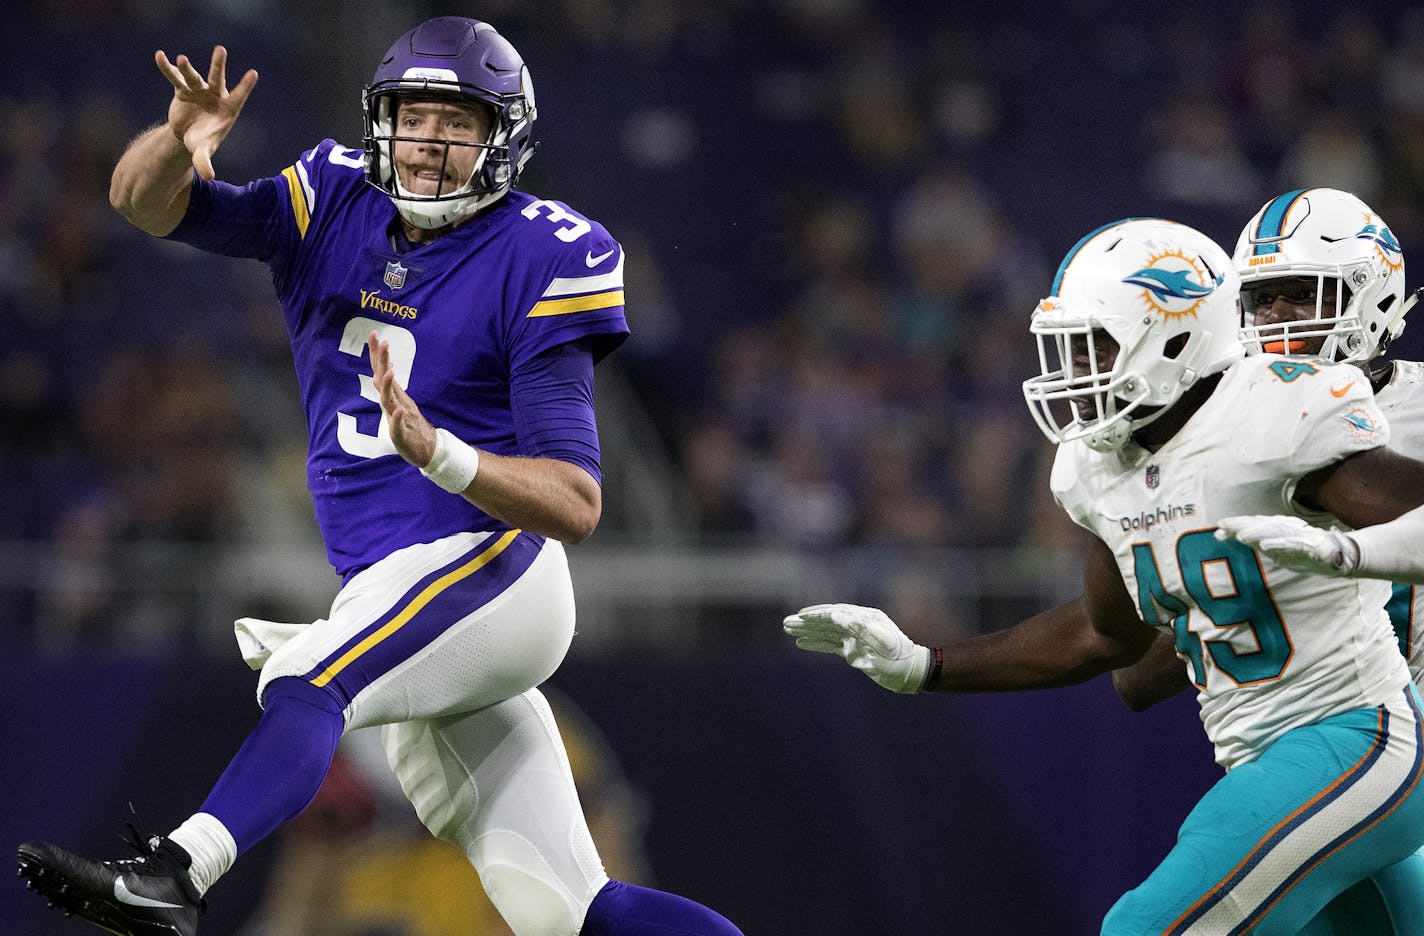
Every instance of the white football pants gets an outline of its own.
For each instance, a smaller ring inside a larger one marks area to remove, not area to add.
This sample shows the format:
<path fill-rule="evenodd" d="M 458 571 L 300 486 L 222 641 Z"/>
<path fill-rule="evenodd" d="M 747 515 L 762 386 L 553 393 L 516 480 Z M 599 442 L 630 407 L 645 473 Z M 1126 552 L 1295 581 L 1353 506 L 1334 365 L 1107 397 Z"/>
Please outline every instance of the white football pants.
<path fill-rule="evenodd" d="M 546 700 L 536 688 L 559 667 L 574 633 L 573 593 L 563 546 L 511 533 L 467 533 L 400 550 L 353 577 L 337 596 L 328 619 L 315 622 L 275 648 L 262 667 L 258 696 L 273 678 L 295 676 L 329 688 L 345 701 L 346 730 L 381 724 L 387 759 L 421 820 L 434 835 L 459 847 L 474 865 L 490 898 L 517 936 L 577 936 L 592 899 L 608 881 L 579 804 L 567 755 Z"/>

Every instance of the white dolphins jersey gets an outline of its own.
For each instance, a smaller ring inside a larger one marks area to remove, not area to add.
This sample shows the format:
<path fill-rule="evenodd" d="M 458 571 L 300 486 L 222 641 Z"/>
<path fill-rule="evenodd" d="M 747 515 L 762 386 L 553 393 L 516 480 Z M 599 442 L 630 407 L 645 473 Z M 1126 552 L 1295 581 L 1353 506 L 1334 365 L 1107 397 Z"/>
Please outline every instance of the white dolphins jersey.
<path fill-rule="evenodd" d="M 1390 429 L 1374 399 L 1367 377 L 1356 367 L 1312 358 L 1264 354 L 1246 358 L 1228 369 L 1209 398 L 1165 446 L 1152 453 L 1131 442 L 1119 453 L 1097 453 L 1078 440 L 1059 446 L 1050 482 L 1060 506 L 1113 550 L 1128 592 L 1145 622 L 1175 634 L 1176 648 L 1197 688 L 1202 720 L 1219 764 L 1227 768 L 1253 760 L 1286 731 L 1340 713 L 1392 701 L 1411 678 L 1384 609 L 1391 587 L 1382 581 L 1304 575 L 1278 566 L 1238 541 L 1215 539 L 1218 520 L 1231 515 L 1299 513 L 1291 501 L 1299 480 L 1316 469 L 1389 442 Z"/>
<path fill-rule="evenodd" d="M 1391 433 L 1390 447 L 1401 454 L 1424 461 L 1424 363 L 1412 361 L 1394 361 L 1390 382 L 1376 393 L 1376 402 L 1390 425 Z M 1390 618 L 1416 683 L 1424 690 L 1424 586 L 1402 583 L 1394 585 L 1388 608 Z"/>

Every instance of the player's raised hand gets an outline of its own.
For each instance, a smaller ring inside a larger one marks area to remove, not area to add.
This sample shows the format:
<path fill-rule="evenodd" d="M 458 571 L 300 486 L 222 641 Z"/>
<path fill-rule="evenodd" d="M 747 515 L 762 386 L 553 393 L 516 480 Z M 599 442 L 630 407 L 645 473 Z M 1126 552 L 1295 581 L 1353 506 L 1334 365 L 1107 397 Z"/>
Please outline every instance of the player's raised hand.
<path fill-rule="evenodd" d="M 207 77 L 200 74 L 186 55 L 179 54 L 172 63 L 161 49 L 154 54 L 157 67 L 175 88 L 168 114 L 168 126 L 174 135 L 192 155 L 193 166 L 200 176 L 208 181 L 216 178 L 211 158 L 230 131 L 258 79 L 257 70 L 249 69 L 235 87 L 229 90 L 226 81 L 227 50 L 218 44 L 213 50 Z"/>
<path fill-rule="evenodd" d="M 1304 573 L 1334 576 L 1349 576 L 1356 570 L 1360 555 L 1359 547 L 1348 535 L 1337 530 L 1325 530 L 1314 527 L 1297 517 L 1283 516 L 1235 516 L 1221 519 L 1216 536 L 1219 540 L 1235 539 L 1251 547 L 1280 566 Z"/>
<path fill-rule="evenodd" d="M 373 330 L 368 337 L 367 344 L 373 371 L 374 385 L 383 410 L 387 417 L 390 438 L 397 451 L 406 461 L 419 468 L 425 468 L 431 461 L 436 449 L 436 433 L 434 428 L 422 414 L 418 406 L 396 379 L 391 363 L 389 343 L 380 339 L 378 333 Z"/>
<path fill-rule="evenodd" d="M 793 637 L 798 647 L 809 651 L 838 654 L 881 686 L 897 693 L 915 693 L 921 690 L 929 673 L 932 651 L 910 640 L 885 613 L 877 609 L 847 604 L 823 604 L 806 607 L 783 620 L 783 630 Z"/>

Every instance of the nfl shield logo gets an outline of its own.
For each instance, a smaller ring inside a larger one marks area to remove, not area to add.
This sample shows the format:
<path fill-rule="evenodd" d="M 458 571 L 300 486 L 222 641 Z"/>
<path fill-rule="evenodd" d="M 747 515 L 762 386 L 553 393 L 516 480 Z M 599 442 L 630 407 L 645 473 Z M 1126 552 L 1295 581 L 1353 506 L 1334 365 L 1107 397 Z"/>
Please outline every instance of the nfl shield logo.
<path fill-rule="evenodd" d="M 1148 489 L 1156 489 L 1160 483 L 1160 469 L 1158 465 L 1153 464 L 1146 467 L 1145 476 L 1145 482 Z"/>
<path fill-rule="evenodd" d="M 408 268 L 404 266 L 398 261 L 392 261 L 387 264 L 384 275 L 383 280 L 386 285 L 393 289 L 400 289 L 405 284 Z"/>

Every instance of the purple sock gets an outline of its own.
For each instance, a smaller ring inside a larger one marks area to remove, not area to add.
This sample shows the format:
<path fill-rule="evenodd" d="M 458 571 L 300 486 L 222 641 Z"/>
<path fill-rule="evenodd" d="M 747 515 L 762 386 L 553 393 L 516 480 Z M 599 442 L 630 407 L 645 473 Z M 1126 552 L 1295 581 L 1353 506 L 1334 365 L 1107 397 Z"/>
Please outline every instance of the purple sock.
<path fill-rule="evenodd" d="M 580 936 L 743 936 L 738 928 L 719 914 L 702 905 L 680 896 L 617 881 L 611 880 L 595 897 L 587 912 Z"/>
<path fill-rule="evenodd" d="M 305 807 L 312 800 L 325 778 L 344 728 L 341 704 L 329 694 L 297 677 L 281 677 L 266 686 L 262 716 L 207 797 L 200 810 L 218 818 L 234 837 L 239 856 Z"/>

